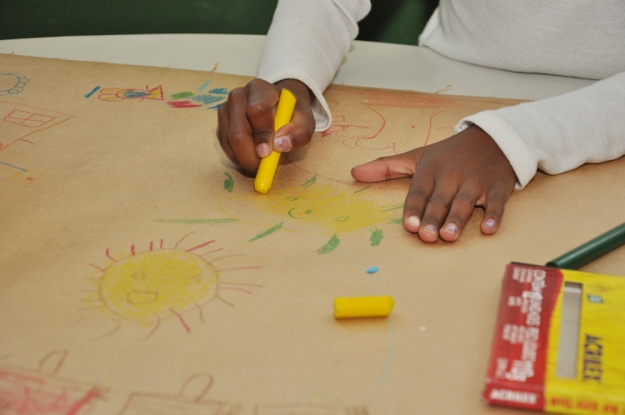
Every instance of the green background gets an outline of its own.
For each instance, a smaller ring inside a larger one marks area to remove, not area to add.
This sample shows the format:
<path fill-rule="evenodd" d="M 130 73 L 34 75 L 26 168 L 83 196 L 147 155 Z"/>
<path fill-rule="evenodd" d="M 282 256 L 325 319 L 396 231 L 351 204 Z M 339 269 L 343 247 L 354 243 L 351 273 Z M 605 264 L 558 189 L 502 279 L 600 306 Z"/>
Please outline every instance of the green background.
<path fill-rule="evenodd" d="M 7 1 L 0 0 L 0 39 L 60 36 L 117 34 L 188 33 L 266 34 L 270 24 L 277 0 L 26 0 Z M 357 39 L 414 45 L 428 18 L 436 7 L 438 0 L 372 0 L 372 11 L 360 24 L 360 33 Z"/>

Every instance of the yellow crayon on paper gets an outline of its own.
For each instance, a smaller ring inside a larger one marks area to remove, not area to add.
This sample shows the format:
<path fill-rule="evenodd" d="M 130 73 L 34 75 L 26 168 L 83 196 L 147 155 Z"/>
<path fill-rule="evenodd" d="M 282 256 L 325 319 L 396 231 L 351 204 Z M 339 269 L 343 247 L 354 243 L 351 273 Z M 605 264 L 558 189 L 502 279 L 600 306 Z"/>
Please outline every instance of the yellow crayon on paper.
<path fill-rule="evenodd" d="M 334 319 L 353 318 L 376 317 L 385 317 L 389 315 L 394 306 L 394 299 L 390 296 L 369 296 L 365 297 L 352 297 L 334 298 Z"/>
<path fill-rule="evenodd" d="M 261 159 L 260 165 L 254 183 L 254 187 L 257 192 L 265 194 L 270 190 L 276 172 L 280 157 L 280 153 L 273 151 L 268 157 Z M 275 115 L 275 131 L 277 131 L 282 127 L 290 122 L 296 103 L 296 99 L 292 93 L 286 89 L 282 89 Z"/>

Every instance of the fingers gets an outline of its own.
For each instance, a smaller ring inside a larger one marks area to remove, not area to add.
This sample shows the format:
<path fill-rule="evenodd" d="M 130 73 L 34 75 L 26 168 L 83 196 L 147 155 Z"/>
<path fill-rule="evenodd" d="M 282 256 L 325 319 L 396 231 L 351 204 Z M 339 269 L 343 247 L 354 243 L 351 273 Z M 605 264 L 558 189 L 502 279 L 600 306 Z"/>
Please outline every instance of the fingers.
<path fill-rule="evenodd" d="M 278 102 L 279 98 L 280 89 L 266 82 L 259 79 L 251 80 L 246 88 L 247 94 L 247 100 L 245 110 L 245 115 L 249 123 L 256 153 L 259 158 L 264 158 L 270 155 L 273 147 L 274 127 L 274 120 L 275 108 Z"/>
<path fill-rule="evenodd" d="M 414 176 L 404 204 L 404 210 L 403 217 L 404 227 L 410 232 L 417 233 L 422 229 L 424 231 L 418 234 L 423 240 L 421 233 L 426 237 L 426 241 L 433 242 L 438 239 L 437 233 L 431 237 L 426 236 L 433 232 L 432 223 L 427 224 L 423 224 L 421 218 L 426 219 L 424 215 L 428 202 L 434 190 L 434 180 L 419 180 Z M 435 238 L 434 240 L 429 240 Z"/>
<path fill-rule="evenodd" d="M 273 142 L 273 150 L 279 152 L 288 152 L 304 146 L 309 143 L 314 132 L 315 128 L 315 121 L 312 111 L 306 109 L 308 104 L 298 101 L 290 123 L 286 124 L 276 132 Z"/>
<path fill-rule="evenodd" d="M 231 91 L 227 101 L 218 109 L 218 120 L 217 137 L 221 147 L 228 158 L 251 175 L 257 171 L 261 158 L 267 157 L 273 150 L 285 152 L 298 148 L 308 143 L 313 135 L 315 127 L 315 122 L 310 103 L 313 96 L 307 86 L 298 80 L 283 80 L 274 85 L 260 79 L 254 79 L 242 88 L 237 88 Z M 276 134 L 274 121 L 275 111 L 282 88 L 287 88 L 296 95 L 297 103 L 292 120 Z"/>
<path fill-rule="evenodd" d="M 489 235 L 495 233 L 499 227 L 503 216 L 504 207 L 514 188 L 516 177 L 510 163 L 491 137 L 478 127 L 472 126 L 462 132 L 443 141 L 396 156 L 383 158 L 355 167 L 352 171 L 352 175 L 356 180 L 364 182 L 377 182 L 396 178 L 412 176 L 411 184 L 404 203 L 403 224 L 407 231 L 417 234 L 424 242 L 433 243 L 440 239 L 450 242 L 458 240 L 465 229 L 476 207 L 484 206 L 485 212 L 480 228 L 483 233 Z"/>
<path fill-rule="evenodd" d="M 504 188 L 496 188 L 490 193 L 485 204 L 485 214 L 480 226 L 481 231 L 485 234 L 490 235 L 495 233 L 499 227 L 502 220 L 505 204 L 511 194 Z"/>
<path fill-rule="evenodd" d="M 220 106 L 218 110 L 218 123 L 216 135 L 220 145 L 222 149 L 228 158 L 235 164 L 240 165 L 231 147 L 227 138 L 228 134 L 228 108 L 227 103 Z"/>
<path fill-rule="evenodd" d="M 436 242 L 439 238 L 448 242 L 454 242 L 460 238 L 476 207 L 479 206 L 478 201 L 483 198 L 483 191 L 473 183 L 460 183 L 459 187 L 452 181 L 436 184 L 432 181 L 413 180 L 404 207 L 404 225 L 407 230 L 414 233 L 418 233 L 419 238 L 425 242 L 431 243 Z M 494 233 L 502 217 L 504 202 L 496 196 L 497 192 L 491 194 L 496 199 L 487 198 L 488 216 L 483 221 L 483 225 L 492 230 L 489 234 Z"/>
<path fill-rule="evenodd" d="M 351 172 L 354 179 L 361 182 L 379 182 L 399 178 L 412 177 L 415 173 L 417 161 L 419 157 L 419 149 L 402 154 L 388 157 L 383 157 L 367 163 L 362 164 L 353 168 Z"/>
<path fill-rule="evenodd" d="M 439 229 L 440 238 L 446 241 L 451 242 L 457 241 L 465 228 L 473 213 L 479 197 L 481 196 L 481 190 L 471 185 L 463 185 L 458 191 L 454 198 L 448 213 Z"/>
<path fill-rule="evenodd" d="M 304 146 L 309 143 L 314 132 L 316 124 L 311 107 L 311 103 L 314 98 L 314 96 L 307 86 L 300 81 L 293 79 L 286 79 L 275 84 L 282 88 L 286 88 L 294 94 L 297 99 L 296 106 L 291 121 L 275 133 L 273 144 L 273 150 L 279 152 L 287 152 Z"/>
<path fill-rule="evenodd" d="M 432 243 L 438 241 L 440 226 L 447 216 L 454 199 L 454 194 L 450 193 L 448 189 L 442 191 L 438 187 L 426 202 L 425 210 L 423 212 L 421 223 L 418 232 L 420 239 L 426 242 Z M 457 230 L 457 226 L 455 223 L 450 229 Z"/>
<path fill-rule="evenodd" d="M 228 158 L 234 163 L 242 167 L 247 173 L 252 174 L 258 167 L 260 160 L 255 151 L 253 141 L 252 128 L 249 123 L 245 111 L 247 104 L 247 91 L 243 88 L 236 88 L 230 92 L 229 96 L 227 101 L 218 108 L 218 117 L 217 138 L 222 149 Z"/>

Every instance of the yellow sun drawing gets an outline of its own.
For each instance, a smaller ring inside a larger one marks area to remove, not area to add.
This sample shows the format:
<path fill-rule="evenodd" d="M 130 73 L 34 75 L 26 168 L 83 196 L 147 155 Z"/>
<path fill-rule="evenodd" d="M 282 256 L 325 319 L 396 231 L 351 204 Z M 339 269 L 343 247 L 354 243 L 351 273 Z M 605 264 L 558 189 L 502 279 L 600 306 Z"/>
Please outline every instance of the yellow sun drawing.
<path fill-rule="evenodd" d="M 365 228 L 386 222 L 393 214 L 389 215 L 376 201 L 344 189 L 338 189 L 329 185 L 316 185 L 309 188 L 298 186 L 274 189 L 270 194 L 259 197 L 255 194 L 235 197 L 232 199 L 251 200 L 253 196 L 254 208 L 268 214 L 279 215 L 299 227 L 304 223 L 313 224 L 322 229 L 339 234 Z"/>
<path fill-rule="evenodd" d="M 219 198 L 220 209 L 231 218 L 238 218 L 257 224 L 271 227 L 251 237 L 250 242 L 266 237 L 282 229 L 287 229 L 314 234 L 322 238 L 330 238 L 325 244 L 316 251 L 320 254 L 330 253 L 339 245 L 341 236 L 355 231 L 370 230 L 370 246 L 377 246 L 381 243 L 384 233 L 378 226 L 401 223 L 401 211 L 404 205 L 400 203 L 392 204 L 367 192 L 368 186 L 362 189 L 355 190 L 331 184 L 316 183 L 316 176 L 304 183 L 299 183 L 292 181 L 280 181 L 266 195 L 243 190 L 234 194 L 234 180 L 227 173 L 228 179 L 224 186 L 227 192 Z"/>
<path fill-rule="evenodd" d="M 183 241 L 192 234 L 187 234 L 171 248 L 165 248 L 162 238 L 157 246 L 151 241 L 148 250 L 139 253 L 133 244 L 129 252 L 113 255 L 107 248 L 105 255 L 108 261 L 104 266 L 90 265 L 98 270 L 89 278 L 95 291 L 91 291 L 86 300 L 88 309 L 96 309 L 117 320 L 117 325 L 108 335 L 118 330 L 122 321 L 133 321 L 151 329 L 148 338 L 160 325 L 162 320 L 169 318 L 176 318 L 188 333 L 192 331 L 186 321 L 183 314 L 193 311 L 199 313 L 200 320 L 204 321 L 203 306 L 209 302 L 216 299 L 230 306 L 234 306 L 220 295 L 221 290 L 234 290 L 251 293 L 250 289 L 261 285 L 222 281 L 222 274 L 229 271 L 241 271 L 262 268 L 258 266 L 240 266 L 228 268 L 221 268 L 216 265 L 217 261 L 241 255 L 223 255 L 219 254 L 225 249 L 214 247 L 215 240 L 202 241 L 187 248 L 181 247 Z M 221 255 L 215 258 L 207 259 L 215 255 Z"/>

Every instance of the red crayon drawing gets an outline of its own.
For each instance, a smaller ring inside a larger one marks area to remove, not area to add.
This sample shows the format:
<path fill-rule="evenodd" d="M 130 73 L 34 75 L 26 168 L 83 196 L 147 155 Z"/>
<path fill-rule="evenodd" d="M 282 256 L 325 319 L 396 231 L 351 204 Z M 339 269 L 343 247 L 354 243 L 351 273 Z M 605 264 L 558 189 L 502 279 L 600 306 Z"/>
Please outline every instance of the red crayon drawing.
<path fill-rule="evenodd" d="M 168 101 L 167 103 L 170 107 L 175 108 L 191 108 L 200 107 L 204 105 L 202 104 L 194 103 L 188 100 L 184 100 L 182 101 Z"/>
<path fill-rule="evenodd" d="M 7 122 L 31 128 L 36 128 L 40 127 L 49 122 L 55 119 L 56 117 L 40 114 L 33 113 L 16 109 L 3 118 L 5 122 Z"/>
<path fill-rule="evenodd" d="M 97 401 L 106 391 L 98 386 L 92 384 L 59 378 L 57 375 L 67 355 L 67 351 L 50 352 L 43 358 L 37 370 L 0 366 L 0 414 L 5 415 L 82 415 L 89 414 Z"/>
<path fill-rule="evenodd" d="M 72 118 L 73 115 L 53 111 L 43 108 L 9 102 L 0 100 L 0 117 L 2 120 L 2 134 L 1 138 L 0 152 L 5 151 L 15 144 L 22 143 L 26 145 L 30 145 L 37 142 L 32 139 L 25 139 L 27 137 L 56 126 Z"/>
<path fill-rule="evenodd" d="M 441 125 L 436 124 L 436 117 L 445 112 L 460 107 L 456 99 L 452 98 L 425 95 L 399 94 L 389 91 L 364 91 L 359 102 L 369 114 L 367 125 L 351 123 L 347 121 L 347 116 L 340 113 L 340 106 L 338 101 L 329 101 L 330 105 L 337 114 L 331 127 L 320 135 L 324 137 L 333 136 L 342 140 L 342 144 L 350 148 L 365 150 L 391 150 L 392 154 L 397 154 L 408 149 L 397 149 L 397 137 L 384 135 L 390 116 L 400 113 L 403 119 L 405 114 L 412 115 L 411 135 L 415 136 L 414 146 L 419 145 L 427 145 L 430 141 L 433 133 L 443 129 L 453 130 L 453 126 Z M 401 120 L 390 120 L 395 128 L 402 124 Z M 393 112 L 388 112 L 386 108 L 393 108 Z M 418 124 L 420 128 L 416 130 L 414 124 Z M 424 121 L 428 122 L 425 126 Z"/>

